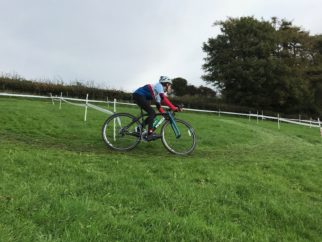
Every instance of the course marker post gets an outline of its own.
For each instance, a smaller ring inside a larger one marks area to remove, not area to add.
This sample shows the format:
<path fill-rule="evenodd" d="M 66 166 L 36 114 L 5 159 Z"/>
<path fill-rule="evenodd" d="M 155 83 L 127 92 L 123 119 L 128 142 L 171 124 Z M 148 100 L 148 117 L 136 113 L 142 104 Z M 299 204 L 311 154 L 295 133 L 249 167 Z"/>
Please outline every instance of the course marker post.
<path fill-rule="evenodd" d="M 278 112 L 278 129 L 280 129 L 280 114 Z"/>
<path fill-rule="evenodd" d="M 259 121 L 258 116 L 258 109 L 257 112 L 257 117 L 256 115 L 257 119 L 257 125 Z"/>
<path fill-rule="evenodd" d="M 115 127 L 116 123 L 116 119 L 114 117 L 114 123 L 113 136 L 115 142 L 116 140 L 116 131 Z M 114 113 L 116 113 L 116 100 L 114 97 Z"/>
<path fill-rule="evenodd" d="M 62 103 L 62 93 L 61 91 L 60 100 L 60 104 L 59 109 L 61 109 Z"/>
<path fill-rule="evenodd" d="M 88 101 L 88 93 L 86 96 L 85 110 L 84 118 L 84 122 L 88 121 L 87 120 L 87 115 Z"/>
<path fill-rule="evenodd" d="M 50 93 L 51 101 L 52 99 L 52 104 L 55 105 L 53 98 L 52 93 Z"/>

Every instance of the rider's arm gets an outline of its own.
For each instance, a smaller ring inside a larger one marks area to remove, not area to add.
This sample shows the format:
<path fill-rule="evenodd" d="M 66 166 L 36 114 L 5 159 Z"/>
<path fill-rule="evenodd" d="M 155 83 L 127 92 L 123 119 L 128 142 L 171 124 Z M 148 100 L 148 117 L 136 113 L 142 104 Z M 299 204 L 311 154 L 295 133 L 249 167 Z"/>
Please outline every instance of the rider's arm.
<path fill-rule="evenodd" d="M 157 102 L 156 101 L 156 106 L 160 113 L 163 113 L 161 114 L 165 113 L 164 109 L 162 108 L 161 103 Z"/>
<path fill-rule="evenodd" d="M 164 93 L 160 93 L 161 100 L 161 104 L 162 103 L 166 105 L 173 111 L 177 111 L 177 107 L 173 105 L 170 101 L 165 95 Z M 161 112 L 160 109 L 159 111 Z"/>

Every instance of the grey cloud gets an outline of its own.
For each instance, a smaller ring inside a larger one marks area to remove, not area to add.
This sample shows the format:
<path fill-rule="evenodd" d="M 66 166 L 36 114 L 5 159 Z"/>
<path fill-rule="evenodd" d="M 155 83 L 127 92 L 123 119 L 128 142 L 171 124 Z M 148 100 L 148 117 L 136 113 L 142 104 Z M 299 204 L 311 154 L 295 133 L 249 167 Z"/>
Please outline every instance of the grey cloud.
<path fill-rule="evenodd" d="M 140 0 L 136 1 L 124 0 L 117 1 L 89 0 L 71 0 L 67 1 L 59 0 L 32 0 L 26 1 L 10 0 L 1 0 L 0 5 L 0 72 L 16 72 L 27 78 L 53 78 L 60 75 L 64 80 L 82 79 L 87 80 L 93 80 L 101 85 L 130 91 L 147 82 L 155 82 L 159 75 L 181 76 L 196 85 L 205 84 L 200 78 L 202 74 L 201 66 L 204 55 L 201 49 L 202 43 L 217 34 L 219 30 L 211 25 L 217 20 L 224 20 L 228 16 L 236 17 L 250 15 L 267 18 L 274 16 L 295 19 L 294 23 L 302 26 L 313 33 L 322 33 L 322 28 L 319 24 L 322 20 L 319 11 L 322 5 L 318 0 L 289 1 L 263 1 L 247 0 L 243 1 L 191 0 L 170 0 L 156 1 Z"/>

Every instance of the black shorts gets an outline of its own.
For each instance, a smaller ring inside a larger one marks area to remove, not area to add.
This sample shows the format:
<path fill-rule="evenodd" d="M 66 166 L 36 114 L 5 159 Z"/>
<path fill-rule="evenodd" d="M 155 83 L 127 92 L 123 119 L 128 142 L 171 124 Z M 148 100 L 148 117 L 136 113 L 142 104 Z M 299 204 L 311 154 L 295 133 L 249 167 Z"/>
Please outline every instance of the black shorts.
<path fill-rule="evenodd" d="M 147 98 L 138 94 L 134 93 L 133 95 L 133 99 L 136 104 L 141 108 L 148 113 L 148 117 L 146 120 L 146 124 L 150 125 L 149 126 L 149 128 L 152 128 L 153 121 L 156 115 L 156 114 L 155 110 L 151 107 L 151 101 L 146 99 Z"/>

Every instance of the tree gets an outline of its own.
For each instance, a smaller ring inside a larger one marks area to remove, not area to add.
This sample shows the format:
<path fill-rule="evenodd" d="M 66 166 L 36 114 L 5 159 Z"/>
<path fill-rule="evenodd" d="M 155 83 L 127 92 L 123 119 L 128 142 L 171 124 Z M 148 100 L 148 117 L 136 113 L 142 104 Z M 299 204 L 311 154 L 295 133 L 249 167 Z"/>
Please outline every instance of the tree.
<path fill-rule="evenodd" d="M 174 92 L 175 95 L 178 96 L 182 96 L 187 94 L 187 83 L 188 83 L 186 79 L 179 77 L 178 78 L 174 78 L 173 81 L 172 88 Z"/>
<path fill-rule="evenodd" d="M 252 17 L 245 17 L 238 19 L 230 18 L 226 21 L 221 21 L 214 24 L 220 25 L 222 33 L 215 38 L 211 38 L 203 45 L 203 49 L 207 54 L 203 68 L 206 73 L 202 78 L 209 83 L 213 83 L 217 88 L 221 90 L 223 96 L 227 102 L 248 106 L 257 103 L 260 105 L 268 102 L 266 95 L 263 95 L 266 91 L 267 78 L 275 79 L 271 75 L 275 66 L 270 57 L 275 48 L 275 31 L 273 27 L 269 22 L 256 20 Z"/>
<path fill-rule="evenodd" d="M 308 81 L 311 92 L 315 110 L 321 109 L 322 105 L 322 35 L 316 35 L 311 38 L 311 53 L 310 51 L 311 58 L 311 62 L 309 66 L 305 71 L 305 77 Z"/>
<path fill-rule="evenodd" d="M 216 92 L 212 89 L 201 85 L 200 87 L 199 85 L 198 91 L 198 95 L 205 97 L 214 97 L 216 96 Z"/>
<path fill-rule="evenodd" d="M 216 96 L 216 92 L 210 88 L 203 86 L 197 87 L 193 85 L 188 85 L 188 83 L 186 79 L 179 77 L 178 78 L 174 78 L 173 81 L 172 88 L 174 92 L 174 95 L 179 97 L 181 96 L 188 95 L 193 96 L 197 95 L 207 97 L 214 97 Z"/>
<path fill-rule="evenodd" d="M 187 95 L 193 96 L 198 95 L 198 88 L 193 85 L 188 85 L 186 91 L 187 89 Z"/>
<path fill-rule="evenodd" d="M 230 18 L 225 21 L 216 22 L 215 25 L 220 27 L 222 33 L 215 38 L 210 38 L 203 46 L 203 51 L 207 54 L 203 68 L 205 72 L 203 79 L 220 89 L 223 97 L 227 102 L 241 105 L 265 108 L 282 109 L 298 109 L 303 108 L 303 104 L 308 105 L 312 101 L 308 83 L 305 79 L 303 74 L 310 64 L 310 38 L 309 34 L 285 20 L 280 21 L 274 18 L 271 21 L 257 20 L 252 17 L 244 17 L 240 18 Z"/>
<path fill-rule="evenodd" d="M 280 74 L 280 89 L 283 88 L 284 92 L 284 100 L 283 106 L 294 112 L 312 108 L 313 101 L 312 94 L 311 92 L 310 94 L 309 83 L 304 74 L 311 64 L 312 59 L 311 50 L 312 45 L 311 42 L 311 37 L 308 32 L 304 31 L 299 27 L 293 26 L 291 21 L 282 20 L 277 22 L 275 21 L 277 37 L 277 47 L 274 53 L 274 56 L 283 70 Z"/>

